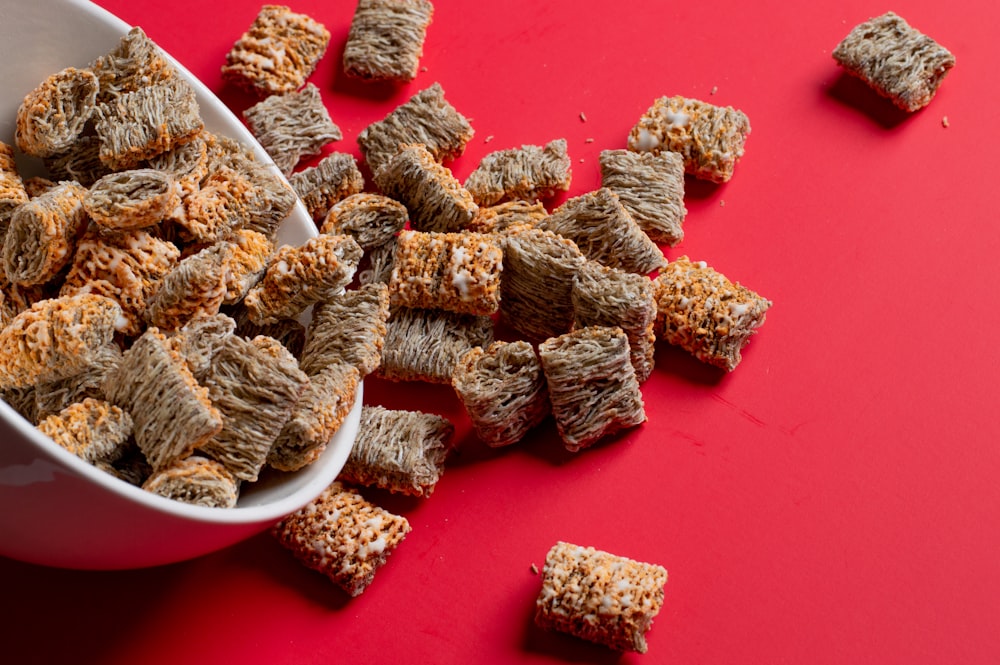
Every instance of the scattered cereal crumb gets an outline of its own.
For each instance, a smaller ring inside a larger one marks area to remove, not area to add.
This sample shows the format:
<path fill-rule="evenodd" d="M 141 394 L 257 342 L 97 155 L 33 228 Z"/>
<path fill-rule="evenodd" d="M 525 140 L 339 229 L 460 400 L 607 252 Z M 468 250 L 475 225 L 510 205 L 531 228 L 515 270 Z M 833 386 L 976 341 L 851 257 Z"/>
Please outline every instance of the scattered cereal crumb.
<path fill-rule="evenodd" d="M 485 137 L 484 142 L 485 143 L 489 143 L 494 139 L 494 135 L 489 135 Z"/>
<path fill-rule="evenodd" d="M 586 140 L 585 138 L 585 143 L 589 144 L 594 142 L 594 139 L 592 138 L 587 138 Z"/>
<path fill-rule="evenodd" d="M 947 116 L 944 116 L 941 121 L 942 126 L 946 128 L 949 127 L 949 120 Z"/>
<path fill-rule="evenodd" d="M 718 87 L 713 85 L 710 91 L 711 96 L 712 95 L 714 95 L 717 93 L 718 89 Z"/>
<path fill-rule="evenodd" d="M 584 158 L 580 158 L 579 161 L 580 163 L 584 163 L 585 159 Z"/>
<path fill-rule="evenodd" d="M 428 71 L 428 68 L 426 66 L 422 66 L 421 68 L 420 66 L 420 72 L 424 72 Z"/>
<path fill-rule="evenodd" d="M 725 205 L 725 200 L 720 200 L 720 207 L 724 207 Z"/>
<path fill-rule="evenodd" d="M 584 122 L 588 121 L 587 120 L 587 118 L 584 112 L 580 112 L 579 116 L 581 121 Z"/>
<path fill-rule="evenodd" d="M 530 570 L 532 574 L 537 575 L 539 574 L 539 570 L 536 564 L 532 563 L 530 567 Z"/>

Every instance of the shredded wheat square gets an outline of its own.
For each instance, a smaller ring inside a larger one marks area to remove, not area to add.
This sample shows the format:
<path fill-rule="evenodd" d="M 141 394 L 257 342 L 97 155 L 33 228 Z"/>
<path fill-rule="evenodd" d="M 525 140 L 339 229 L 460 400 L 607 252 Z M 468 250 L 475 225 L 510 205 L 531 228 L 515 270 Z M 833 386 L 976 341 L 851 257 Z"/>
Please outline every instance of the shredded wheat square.
<path fill-rule="evenodd" d="M 403 82 L 416 78 L 428 26 L 432 20 L 433 6 L 428 0 L 359 0 L 354 13 L 343 56 L 344 71 L 348 76 L 370 80 L 391 80 Z"/>
<path fill-rule="evenodd" d="M 397 308 L 390 314 L 380 368 L 375 372 L 379 376 L 390 381 L 422 381 L 431 383 L 450 384 L 455 365 L 463 355 L 474 347 L 487 345 L 493 341 L 493 320 L 487 316 L 475 316 L 437 310 Z"/>
<path fill-rule="evenodd" d="M 477 204 L 487 206 L 510 200 L 534 201 L 551 198 L 558 192 L 568 190 L 571 182 L 571 162 L 567 152 L 567 143 L 565 139 L 549 141 L 545 146 L 525 145 L 519 148 L 498 151 L 487 154 L 465 182 L 465 187 L 472 195 Z"/>
<path fill-rule="evenodd" d="M 674 246 L 684 239 L 682 225 L 687 212 L 684 203 L 684 164 L 680 153 L 664 151 L 657 154 L 624 150 L 605 150 L 600 153 L 601 185 L 616 193 L 623 207 L 628 211 L 639 226 L 652 240 Z"/>
<path fill-rule="evenodd" d="M 303 157 L 319 154 L 326 144 L 344 138 L 341 130 L 332 120 L 323 102 L 318 88 L 310 83 L 301 90 L 271 96 L 245 110 L 243 116 L 254 135 L 282 172 L 288 177 Z"/>

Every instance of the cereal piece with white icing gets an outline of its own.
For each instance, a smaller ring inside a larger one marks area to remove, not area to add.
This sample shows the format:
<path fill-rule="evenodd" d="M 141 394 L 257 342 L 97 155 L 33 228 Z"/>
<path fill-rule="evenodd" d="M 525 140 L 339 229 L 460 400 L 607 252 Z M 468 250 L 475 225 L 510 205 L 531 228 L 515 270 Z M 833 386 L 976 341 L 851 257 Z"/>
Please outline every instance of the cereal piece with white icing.
<path fill-rule="evenodd" d="M 624 208 L 628 211 L 639 226 L 652 240 L 674 246 L 683 239 L 682 225 L 687 212 L 684 203 L 684 166 L 681 154 L 665 150 L 657 154 L 624 150 L 605 150 L 600 153 L 601 184 L 615 193 Z"/>
<path fill-rule="evenodd" d="M 427 0 L 358 0 L 345 47 L 343 58 L 344 71 L 348 76 L 368 80 L 388 80 L 404 82 L 412 80 L 416 77 L 428 26 L 433 16 L 433 5 Z"/>
<path fill-rule="evenodd" d="M 476 216 L 467 226 L 465 230 L 480 233 L 498 233 L 502 234 L 512 227 L 533 227 L 550 214 L 542 203 L 517 200 L 513 200 L 487 207 L 480 206 Z"/>
<path fill-rule="evenodd" d="M 249 290 L 258 283 L 265 273 L 275 249 L 274 245 L 268 237 L 261 233 L 247 229 L 237 229 L 228 240 L 233 250 L 227 265 L 228 271 L 225 278 L 226 294 L 223 303 L 233 304 L 244 299 Z"/>
<path fill-rule="evenodd" d="M 13 147 L 0 141 L 0 245 L 5 235 L 10 218 L 14 210 L 22 204 L 27 202 L 29 198 L 15 161 Z"/>
<path fill-rule="evenodd" d="M 534 201 L 550 198 L 559 192 L 568 190 L 571 182 L 571 163 L 567 151 L 567 140 L 558 138 L 543 146 L 527 145 L 517 148 L 497 151 L 487 154 L 465 182 L 465 187 L 472 195 L 477 204 L 487 206 L 510 200 Z"/>
<path fill-rule="evenodd" d="M 26 95 L 17 111 L 15 133 L 15 143 L 27 155 L 44 158 L 66 152 L 83 132 L 97 106 L 98 80 L 91 70 L 69 67 L 48 77 L 36 88 Z"/>
<path fill-rule="evenodd" d="M 39 430 L 65 449 L 92 464 L 100 462 L 111 463 L 118 459 L 124 451 L 125 445 L 132 433 L 133 421 L 129 413 L 108 402 L 91 398 L 87 398 L 82 401 L 68 406 L 56 414 L 44 418 L 38 425 Z"/>

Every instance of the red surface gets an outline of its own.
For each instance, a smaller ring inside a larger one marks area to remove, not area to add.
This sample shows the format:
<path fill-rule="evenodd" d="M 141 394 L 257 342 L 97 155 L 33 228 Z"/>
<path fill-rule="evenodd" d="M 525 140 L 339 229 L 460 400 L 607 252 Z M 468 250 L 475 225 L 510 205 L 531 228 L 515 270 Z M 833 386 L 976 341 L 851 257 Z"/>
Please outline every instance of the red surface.
<path fill-rule="evenodd" d="M 516 447 L 492 452 L 476 441 L 450 389 L 367 381 L 366 400 L 392 407 L 428 409 L 456 420 L 458 450 L 432 497 L 414 501 L 368 491 L 368 497 L 408 517 L 414 529 L 364 595 L 352 600 L 320 576 L 300 567 L 266 535 L 192 562 L 136 572 L 73 572 L 0 561 L 3 661 L 14 663 L 505 663 L 994 663 L 1000 661 L 1000 482 L 995 377 L 998 361 L 996 156 L 1000 150 L 994 40 L 999 5 L 981 0 L 956 7 L 936 2 L 899 0 L 891 8 L 954 52 L 958 62 L 929 108 L 907 117 L 837 70 L 829 52 L 854 24 L 890 8 L 879 3 L 844 0 L 791 9 L 789 3 L 532 0 L 479 3 L 438 0 L 418 80 L 404 87 L 351 83 L 338 69 L 354 3 L 301 0 L 292 6 L 321 20 L 332 32 L 331 48 L 313 77 L 346 139 L 330 148 L 359 154 L 354 140 L 360 130 L 430 83 L 440 81 L 449 100 L 471 120 L 478 134 L 452 168 L 462 180 L 488 151 L 566 136 L 574 163 L 573 196 L 597 187 L 599 150 L 623 147 L 627 130 L 658 95 L 681 94 L 745 110 L 754 129 L 733 180 L 722 187 L 688 182 L 686 241 L 666 253 L 701 259 L 775 302 L 737 371 L 725 376 L 670 348 L 658 348 L 656 372 L 643 389 L 650 421 L 639 429 L 576 456 L 563 451 L 550 422 Z M 664 565 L 670 572 L 663 609 L 648 636 L 649 654 L 620 656 L 572 638 L 541 633 L 530 622 L 540 579 L 529 571 L 559 538 Z M 259 3 L 242 1 L 141 3 L 105 0 L 101 4 L 145 30 L 240 112 L 253 100 L 223 85 L 218 72 L 226 52 L 255 16 Z"/>

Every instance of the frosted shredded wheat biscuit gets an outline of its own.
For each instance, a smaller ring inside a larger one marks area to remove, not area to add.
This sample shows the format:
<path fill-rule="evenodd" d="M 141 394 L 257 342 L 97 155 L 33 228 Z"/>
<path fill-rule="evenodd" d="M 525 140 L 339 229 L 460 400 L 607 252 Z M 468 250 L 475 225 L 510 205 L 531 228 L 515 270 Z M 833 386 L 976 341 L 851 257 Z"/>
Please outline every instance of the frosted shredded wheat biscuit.
<path fill-rule="evenodd" d="M 84 207 L 91 220 L 105 228 L 116 230 L 126 230 L 154 226 L 169 215 L 179 204 L 180 200 L 175 181 L 169 172 L 145 168 L 107 174 L 91 186 L 83 201 Z"/>
<path fill-rule="evenodd" d="M 487 154 L 465 182 L 466 189 L 471 193 L 477 204 L 487 206 L 513 199 L 531 201 L 550 198 L 560 191 L 568 191 L 571 181 L 571 164 L 567 151 L 566 139 L 556 139 L 543 146 L 525 145 L 519 148 L 498 151 Z"/>
<path fill-rule="evenodd" d="M 71 405 L 54 415 L 48 416 L 38 424 L 38 429 L 51 438 L 59 445 L 84 460 L 92 464 L 100 462 L 111 463 L 120 457 L 127 441 L 132 434 L 133 420 L 127 412 L 109 402 L 87 398 L 82 401 Z"/>
<path fill-rule="evenodd" d="M 358 193 L 347 197 L 333 205 L 329 210 L 320 229 L 320 233 L 352 235 L 364 251 L 368 251 L 386 244 L 404 227 L 408 218 L 408 211 L 404 205 L 386 196 L 368 193 Z"/>
<path fill-rule="evenodd" d="M 250 289 L 263 278 L 275 248 L 270 239 L 261 233 L 247 229 L 239 229 L 228 239 L 233 250 L 226 265 L 227 272 L 225 277 L 226 293 L 223 303 L 232 304 L 243 300 Z"/>
<path fill-rule="evenodd" d="M 364 188 L 364 179 L 352 154 L 333 152 L 321 160 L 316 166 L 306 168 L 292 175 L 289 180 L 292 187 L 301 200 L 312 217 L 317 222 L 323 219 L 334 204 L 343 199 L 361 192 Z"/>
<path fill-rule="evenodd" d="M 322 148 L 329 143 L 343 138 L 341 130 L 333 122 L 321 98 L 319 89 L 314 84 L 307 84 L 302 90 L 269 97 L 245 110 L 243 116 L 252 132 L 277 166 L 286 176 L 290 175 L 302 157 L 319 154 Z"/>
<path fill-rule="evenodd" d="M 154 494 L 185 503 L 209 507 L 224 508 L 233 508 L 237 503 L 239 488 L 238 480 L 219 462 L 197 455 L 192 456 L 176 461 L 164 468 L 151 474 L 142 484 L 143 489 Z"/>
<path fill-rule="evenodd" d="M 122 352 L 118 346 L 112 342 L 95 352 L 90 359 L 90 364 L 80 372 L 56 381 L 38 383 L 33 391 L 38 418 L 42 418 L 56 414 L 75 403 L 91 398 L 102 400 L 106 399 L 104 388 L 104 380 L 108 373 L 115 369 L 122 360 Z"/>
<path fill-rule="evenodd" d="M 428 0 L 358 0 L 345 47 L 343 59 L 344 71 L 348 76 L 371 80 L 391 80 L 403 82 L 410 81 L 416 77 L 428 26 L 432 20 L 433 6 Z"/>
<path fill-rule="evenodd" d="M 164 276 L 154 296 L 150 299 L 146 315 L 150 325 L 169 331 L 177 330 L 194 317 L 201 315 L 212 315 L 217 313 L 226 296 L 226 281 L 228 269 L 234 251 L 231 243 L 221 243 L 204 249 L 182 260 Z"/>
<path fill-rule="evenodd" d="M 431 383 L 450 384 L 455 365 L 464 354 L 476 346 L 485 346 L 493 341 L 493 320 L 488 316 L 475 316 L 435 310 L 397 308 L 390 314 L 380 367 L 375 374 L 390 381 L 422 381 Z"/>
<path fill-rule="evenodd" d="M 682 224 L 687 212 L 684 203 L 684 168 L 683 159 L 679 153 L 664 151 L 657 154 L 624 150 L 605 150 L 600 153 L 601 184 L 615 193 L 624 208 L 628 211 L 639 226 L 652 240 L 674 246 L 683 239 Z"/>
<path fill-rule="evenodd" d="M 8 280 L 13 283 L 23 285 L 34 285 L 43 284 L 53 279 L 72 259 L 78 241 L 86 227 L 88 220 L 83 203 L 87 190 L 73 182 L 65 182 L 20 206 L 12 213 L 3 246 L 4 269 Z"/>
<path fill-rule="evenodd" d="M 480 207 L 476 217 L 467 225 L 466 230 L 481 233 L 503 233 L 513 226 L 528 227 L 535 226 L 549 214 L 543 203 L 514 200 L 487 207 Z"/>
<path fill-rule="evenodd" d="M 354 366 L 363 378 L 379 367 L 386 333 L 386 324 L 389 314 L 389 295 L 387 286 L 380 283 L 373 283 L 334 297 L 315 306 L 300 364 L 301 369 L 308 374 L 312 375 L 335 363 L 344 363 Z"/>
<path fill-rule="evenodd" d="M 91 67 L 99 81 L 98 99 L 101 103 L 110 101 L 123 94 L 170 81 L 176 77 L 176 70 L 159 47 L 148 37 L 140 27 L 133 27 L 119 41 L 115 48 L 95 60 Z"/>
<path fill-rule="evenodd" d="M 233 335 L 236 329 L 236 321 L 224 314 L 196 316 L 185 324 L 171 339 L 172 348 L 183 357 L 197 382 L 202 385 L 206 376 L 212 370 L 214 358 L 226 344 L 227 338 Z"/>
<path fill-rule="evenodd" d="M 68 151 L 83 131 L 95 111 L 98 89 L 98 79 L 91 70 L 69 67 L 48 77 L 36 88 L 25 96 L 17 112 L 15 132 L 15 144 L 25 153 L 32 156 L 46 158 Z"/>

